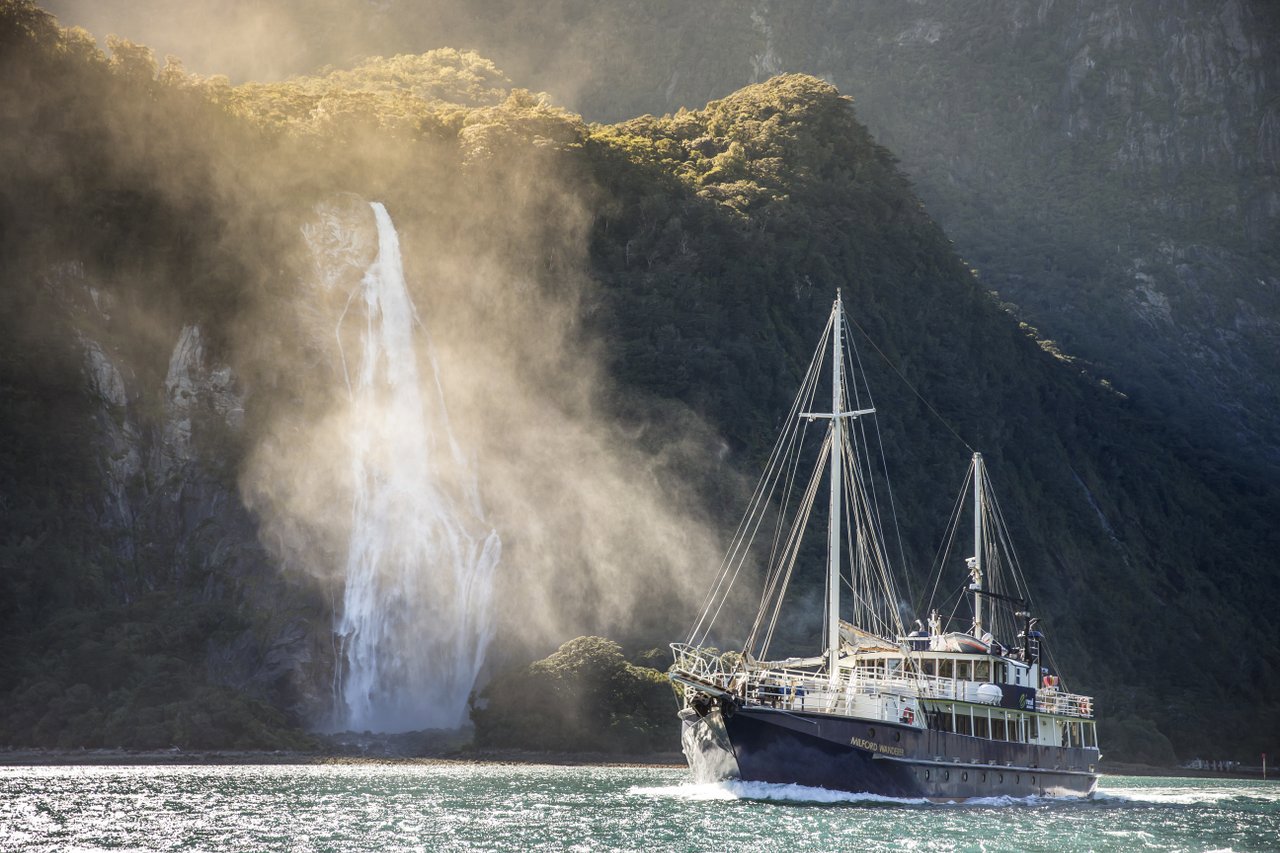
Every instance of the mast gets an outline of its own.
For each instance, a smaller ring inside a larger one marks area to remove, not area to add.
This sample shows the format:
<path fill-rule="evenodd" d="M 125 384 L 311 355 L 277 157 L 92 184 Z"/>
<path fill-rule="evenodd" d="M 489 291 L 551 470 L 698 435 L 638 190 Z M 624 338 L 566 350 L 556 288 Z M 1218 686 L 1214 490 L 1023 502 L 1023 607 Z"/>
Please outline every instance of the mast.
<path fill-rule="evenodd" d="M 832 390 L 832 440 L 830 459 L 829 544 L 827 586 L 827 651 L 829 680 L 836 683 L 839 652 L 840 546 L 842 482 L 841 475 L 843 460 L 843 436 L 841 412 L 842 346 L 842 302 L 839 289 L 833 309 Z"/>
<path fill-rule="evenodd" d="M 983 558 L 984 549 L 983 538 L 984 505 L 983 494 L 984 466 L 981 453 L 975 452 L 973 456 L 974 475 L 974 556 L 971 563 L 971 574 L 972 580 L 971 589 L 975 591 L 974 601 L 975 613 L 973 635 L 981 639 L 983 631 L 982 614 L 984 583 Z"/>

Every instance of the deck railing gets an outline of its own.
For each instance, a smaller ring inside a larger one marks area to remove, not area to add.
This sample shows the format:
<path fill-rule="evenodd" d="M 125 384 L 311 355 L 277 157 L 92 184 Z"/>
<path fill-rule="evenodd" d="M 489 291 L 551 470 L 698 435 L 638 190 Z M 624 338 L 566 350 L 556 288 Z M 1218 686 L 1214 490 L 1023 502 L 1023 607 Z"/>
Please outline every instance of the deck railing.
<path fill-rule="evenodd" d="M 892 701 L 866 704 L 856 710 L 861 715 L 874 712 L 883 719 L 917 718 L 920 713 L 917 699 L 933 699 L 993 705 L 999 701 L 978 692 L 983 683 L 922 674 L 858 668 L 842 670 L 834 684 L 827 674 L 786 667 L 752 668 L 735 655 L 730 657 L 683 644 L 672 644 L 675 661 L 673 672 L 683 676 L 686 684 L 690 681 L 764 705 L 794 710 L 809 710 L 840 714 L 852 714 L 860 699 L 888 696 Z M 1036 692 L 1036 711 L 1082 718 L 1093 718 L 1092 698 L 1048 688 Z"/>

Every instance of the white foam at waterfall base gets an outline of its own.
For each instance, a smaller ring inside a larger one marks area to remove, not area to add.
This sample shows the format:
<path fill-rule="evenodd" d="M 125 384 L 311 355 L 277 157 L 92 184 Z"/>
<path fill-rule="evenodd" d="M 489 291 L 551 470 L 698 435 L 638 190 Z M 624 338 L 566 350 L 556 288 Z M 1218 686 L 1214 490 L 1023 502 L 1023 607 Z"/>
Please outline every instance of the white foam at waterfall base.
<path fill-rule="evenodd" d="M 342 323 L 364 323 L 360 352 L 343 354 L 353 418 L 348 440 L 352 480 L 352 529 L 347 558 L 343 602 L 336 629 L 342 643 L 341 677 L 338 688 L 339 722 L 346 729 L 390 732 L 455 727 L 464 723 L 468 696 L 483 662 L 492 631 L 490 607 L 493 575 L 500 556 L 500 539 L 485 521 L 474 473 L 452 435 L 434 358 L 426 386 L 418 368 L 418 345 L 430 354 L 429 340 L 415 341 L 415 328 L 421 328 L 406 289 L 397 233 L 384 206 L 373 203 L 379 243 L 377 256 L 365 275 Z"/>

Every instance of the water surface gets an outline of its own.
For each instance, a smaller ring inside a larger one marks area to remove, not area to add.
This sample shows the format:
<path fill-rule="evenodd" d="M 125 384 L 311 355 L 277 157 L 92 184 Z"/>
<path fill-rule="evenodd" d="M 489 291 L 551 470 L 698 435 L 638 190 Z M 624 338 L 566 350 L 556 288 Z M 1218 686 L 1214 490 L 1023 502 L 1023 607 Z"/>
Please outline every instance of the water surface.
<path fill-rule="evenodd" d="M 379 850 L 840 850 L 1236 850 L 1280 850 L 1280 785 L 1271 782 L 1104 776 L 1098 797 L 1089 801 L 1002 798 L 948 805 L 841 794 L 799 787 L 756 784 L 694 785 L 683 771 L 664 768 L 575 767 L 447 764 L 425 765 L 0 767 L 0 848 L 7 850 Z"/>

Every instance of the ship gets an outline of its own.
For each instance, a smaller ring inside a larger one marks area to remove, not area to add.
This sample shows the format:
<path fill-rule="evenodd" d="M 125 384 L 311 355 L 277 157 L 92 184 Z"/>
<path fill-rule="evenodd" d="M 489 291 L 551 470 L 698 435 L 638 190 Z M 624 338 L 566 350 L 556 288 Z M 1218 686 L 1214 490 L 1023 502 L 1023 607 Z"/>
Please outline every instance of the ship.
<path fill-rule="evenodd" d="M 930 579 L 935 591 L 909 629 L 904 622 L 914 611 L 900 594 L 888 534 L 897 527 L 875 407 L 853 331 L 839 293 L 771 454 L 696 622 L 684 642 L 672 643 L 683 750 L 696 782 L 736 780 L 798 785 L 886 797 L 954 801 L 994 797 L 1091 797 L 1096 791 L 1100 755 L 1093 698 L 1067 690 L 1031 598 L 982 456 L 952 430 L 970 458 Z M 785 601 L 795 575 L 826 552 L 821 622 L 814 618 L 818 567 L 811 571 L 807 620 Z M 741 577 L 755 575 L 761 594 L 753 621 L 726 629 L 716 623 L 734 607 Z M 957 545 L 971 505 L 972 553 L 965 555 Z M 817 400 L 827 372 L 832 386 L 829 412 Z M 771 650 L 787 643 L 804 654 L 770 658 Z M 948 572 L 960 576 L 953 596 L 941 582 Z M 811 626 L 807 648 L 790 620 Z M 827 491 L 825 532 L 818 496 Z M 812 527 L 820 541 L 804 545 Z"/>

